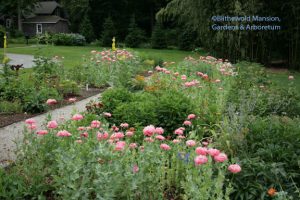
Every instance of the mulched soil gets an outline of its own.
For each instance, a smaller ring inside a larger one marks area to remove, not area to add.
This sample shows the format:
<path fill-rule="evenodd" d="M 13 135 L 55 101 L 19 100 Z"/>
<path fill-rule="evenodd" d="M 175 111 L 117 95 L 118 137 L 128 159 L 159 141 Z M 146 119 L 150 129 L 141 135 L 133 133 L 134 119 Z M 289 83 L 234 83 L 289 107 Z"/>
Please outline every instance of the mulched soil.
<path fill-rule="evenodd" d="M 88 92 L 84 89 L 81 90 L 80 95 L 76 96 L 70 96 L 64 97 L 64 100 L 53 106 L 51 106 L 50 110 L 52 110 L 63 107 L 67 105 L 71 105 L 71 103 L 67 101 L 69 100 L 67 99 L 74 97 L 77 99 L 76 102 L 90 97 L 98 94 L 102 92 L 105 88 L 89 88 Z M 16 113 L 12 114 L 12 113 L 9 114 L 5 113 L 7 114 L 0 113 L 0 128 L 10 125 L 17 122 L 22 121 L 26 119 L 34 117 L 44 113 L 34 114 L 20 113 Z"/>

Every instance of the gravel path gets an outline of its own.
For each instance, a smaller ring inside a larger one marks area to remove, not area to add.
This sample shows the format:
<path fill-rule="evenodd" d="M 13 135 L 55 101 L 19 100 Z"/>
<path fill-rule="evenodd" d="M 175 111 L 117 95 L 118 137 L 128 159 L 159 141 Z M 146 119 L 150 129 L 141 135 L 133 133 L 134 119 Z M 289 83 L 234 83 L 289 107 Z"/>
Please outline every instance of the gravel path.
<path fill-rule="evenodd" d="M 22 136 L 25 124 L 23 120 L 22 122 L 18 122 L 0 129 L 0 166 L 4 166 L 8 165 L 11 161 L 15 160 L 16 156 L 15 157 L 14 150 L 16 149 L 16 145 L 15 142 L 23 138 L 22 137 Z M 95 100 L 100 97 L 100 94 L 75 103 L 75 104 L 64 107 L 54 110 L 50 111 L 46 113 L 32 118 L 36 120 L 37 124 L 37 129 L 40 129 L 45 121 L 46 117 L 50 114 L 51 114 L 53 120 L 57 120 L 58 122 L 61 117 L 63 117 L 67 120 L 71 118 L 71 115 L 75 112 L 81 112 L 85 110 L 85 107 L 88 102 L 92 100 Z"/>
<path fill-rule="evenodd" d="M 26 68 L 32 68 L 34 66 L 33 59 L 34 61 L 34 56 L 30 55 L 16 54 L 9 53 L 5 54 L 11 59 L 9 63 L 7 64 L 12 65 L 18 65 L 23 64 L 23 67 Z"/>

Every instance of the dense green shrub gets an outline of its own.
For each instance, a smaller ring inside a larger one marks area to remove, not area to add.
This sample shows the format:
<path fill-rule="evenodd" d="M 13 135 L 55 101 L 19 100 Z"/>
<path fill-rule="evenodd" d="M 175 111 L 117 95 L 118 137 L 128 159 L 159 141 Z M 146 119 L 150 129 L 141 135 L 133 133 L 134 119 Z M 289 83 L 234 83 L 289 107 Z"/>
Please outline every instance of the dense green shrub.
<path fill-rule="evenodd" d="M 76 82 L 74 81 L 65 79 L 65 80 L 60 81 L 60 82 L 57 87 L 56 87 L 60 94 L 64 95 L 62 96 L 75 95 L 79 95 L 80 89 L 80 88 Z"/>
<path fill-rule="evenodd" d="M 101 36 L 102 46 L 107 47 L 111 47 L 112 45 L 112 41 L 113 37 L 116 37 L 117 31 L 115 27 L 114 23 L 111 17 L 109 17 L 105 19 L 103 26 L 103 30 Z"/>
<path fill-rule="evenodd" d="M 297 190 L 300 186 L 299 160 L 300 150 L 300 122 L 298 118 L 292 119 L 285 117 L 271 116 L 266 118 L 258 117 L 246 119 L 250 123 L 246 126 L 244 125 L 242 132 L 229 134 L 227 138 L 227 145 L 232 144 L 228 150 L 228 152 L 232 152 L 234 156 L 238 156 L 240 163 L 244 166 L 242 176 L 233 176 L 235 190 L 234 195 L 234 199 L 248 199 L 250 200 L 267 199 L 267 190 L 272 187 L 279 191 L 283 191 L 288 192 L 289 196 L 294 196 L 294 199 L 298 199 L 300 194 Z"/>
<path fill-rule="evenodd" d="M 52 35 L 51 41 L 56 45 L 74 46 L 81 46 L 85 45 L 86 41 L 85 37 L 79 34 L 75 34 L 73 33 L 69 34 L 63 33 L 60 33 Z"/>
<path fill-rule="evenodd" d="M 20 102 L 18 101 L 10 102 L 12 101 L 2 101 L 1 99 L 0 104 L 0 113 L 10 113 L 8 114 L 15 113 L 21 113 L 22 111 L 22 106 Z"/>
<path fill-rule="evenodd" d="M 152 48 L 158 49 L 162 49 L 167 47 L 166 39 L 166 35 L 164 30 L 163 29 L 162 25 L 159 23 L 157 23 L 154 28 L 152 34 L 151 40 Z"/>
<path fill-rule="evenodd" d="M 132 101 L 133 96 L 134 95 L 127 90 L 128 89 L 122 88 L 115 88 L 111 89 L 107 89 L 105 92 L 103 92 L 101 96 L 101 100 L 104 106 L 103 109 L 106 112 L 113 112 L 114 109 L 122 103 Z"/>

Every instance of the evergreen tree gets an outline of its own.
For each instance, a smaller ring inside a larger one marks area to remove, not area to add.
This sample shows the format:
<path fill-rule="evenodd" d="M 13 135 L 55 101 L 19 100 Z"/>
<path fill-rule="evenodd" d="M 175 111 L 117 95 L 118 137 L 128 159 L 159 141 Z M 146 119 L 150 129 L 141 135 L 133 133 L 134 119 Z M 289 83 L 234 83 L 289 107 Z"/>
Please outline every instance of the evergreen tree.
<path fill-rule="evenodd" d="M 103 30 L 101 36 L 102 46 L 106 47 L 110 47 L 112 44 L 112 38 L 115 37 L 117 32 L 113 21 L 111 17 L 109 17 L 105 19 L 105 21 L 103 25 Z"/>
<path fill-rule="evenodd" d="M 162 24 L 161 23 L 157 23 L 154 28 L 152 34 L 151 40 L 152 48 L 161 49 L 162 49 L 167 47 L 166 39 L 166 35 L 162 27 Z"/>
<path fill-rule="evenodd" d="M 125 39 L 125 42 L 128 47 L 137 47 L 142 43 L 145 38 L 145 34 L 143 30 L 140 29 L 137 25 L 135 20 L 135 16 L 132 16 L 130 24 L 129 23 L 128 33 Z"/>
<path fill-rule="evenodd" d="M 89 18 L 88 14 L 85 14 L 85 15 L 80 25 L 79 32 L 84 36 L 85 36 L 87 42 L 91 42 L 95 39 L 94 30 Z"/>

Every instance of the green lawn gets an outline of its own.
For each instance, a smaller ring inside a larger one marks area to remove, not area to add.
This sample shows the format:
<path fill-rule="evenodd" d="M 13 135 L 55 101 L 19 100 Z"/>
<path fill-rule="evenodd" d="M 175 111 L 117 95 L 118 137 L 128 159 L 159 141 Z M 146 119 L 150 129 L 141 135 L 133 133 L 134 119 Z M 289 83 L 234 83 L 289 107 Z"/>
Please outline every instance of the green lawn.
<path fill-rule="evenodd" d="M 50 45 L 48 46 L 42 45 L 36 46 L 38 45 L 29 46 L 23 45 L 11 44 L 6 52 L 13 53 L 26 54 L 35 55 L 39 55 L 51 57 L 56 56 L 63 56 L 64 60 L 63 62 L 65 66 L 69 67 L 73 67 L 81 63 L 84 55 L 89 55 L 91 50 L 96 50 L 100 51 L 104 48 L 93 46 L 76 47 L 64 46 L 54 46 Z M 194 53 L 186 51 L 172 50 L 166 50 L 144 49 L 131 49 L 136 51 L 138 55 L 148 58 L 157 59 L 161 59 L 165 61 L 170 61 L 179 62 L 183 60 L 187 56 L 191 55 L 195 55 Z"/>
<path fill-rule="evenodd" d="M 100 47 L 92 46 L 75 47 L 65 46 L 39 45 L 27 46 L 23 44 L 10 44 L 6 52 L 13 53 L 36 55 L 49 56 L 47 57 L 59 56 L 64 57 L 63 64 L 67 67 L 74 67 L 81 63 L 84 55 L 89 55 L 91 50 L 96 50 L 100 51 L 104 48 Z M 182 61 L 185 57 L 190 55 L 193 56 L 199 56 L 194 53 L 189 51 L 169 50 L 145 49 L 132 49 L 140 56 L 152 59 L 161 59 L 164 61 L 171 61 L 178 62 Z M 300 73 L 281 72 L 277 72 L 269 71 L 270 78 L 279 86 L 285 87 L 288 83 L 288 75 L 294 75 L 295 79 L 294 81 L 299 91 L 300 91 Z M 205 54 L 205 51 L 200 54 Z M 1 52 L 0 55 L 1 58 Z"/>

